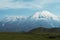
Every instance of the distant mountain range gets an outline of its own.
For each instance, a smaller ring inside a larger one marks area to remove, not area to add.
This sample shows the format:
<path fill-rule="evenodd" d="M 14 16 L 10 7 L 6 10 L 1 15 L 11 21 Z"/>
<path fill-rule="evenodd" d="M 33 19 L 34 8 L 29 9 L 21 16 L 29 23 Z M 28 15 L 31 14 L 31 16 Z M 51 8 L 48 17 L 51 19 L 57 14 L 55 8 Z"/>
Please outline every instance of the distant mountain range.
<path fill-rule="evenodd" d="M 28 17 L 24 16 L 9 16 L 5 17 L 0 20 L 0 31 L 3 32 L 26 32 L 36 28 L 42 27 L 45 28 L 56 28 L 60 27 L 60 18 L 52 13 L 48 11 L 41 11 L 43 12 L 39 12 L 33 13 L 35 14 Z"/>

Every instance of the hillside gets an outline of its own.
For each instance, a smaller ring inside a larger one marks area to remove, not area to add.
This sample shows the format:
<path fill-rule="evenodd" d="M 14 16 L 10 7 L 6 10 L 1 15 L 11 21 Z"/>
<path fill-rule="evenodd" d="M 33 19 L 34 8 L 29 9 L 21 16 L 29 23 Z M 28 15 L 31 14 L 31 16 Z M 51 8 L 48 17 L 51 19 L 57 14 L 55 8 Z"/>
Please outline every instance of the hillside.
<path fill-rule="evenodd" d="M 40 28 L 36 28 L 28 32 L 35 33 L 60 33 L 60 28 L 48 28 L 38 27 Z"/>
<path fill-rule="evenodd" d="M 36 28 L 30 31 L 25 33 L 26 32 L 20 33 L 22 32 L 0 32 L 0 40 L 59 40 L 60 38 L 60 28 L 48 28 L 38 27 L 40 28 Z"/>

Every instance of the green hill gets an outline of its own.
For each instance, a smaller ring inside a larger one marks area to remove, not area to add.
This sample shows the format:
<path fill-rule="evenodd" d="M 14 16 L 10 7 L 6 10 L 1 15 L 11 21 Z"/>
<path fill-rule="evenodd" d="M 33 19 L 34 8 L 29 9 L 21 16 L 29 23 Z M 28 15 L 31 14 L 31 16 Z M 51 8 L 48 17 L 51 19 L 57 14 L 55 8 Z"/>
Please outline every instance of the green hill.
<path fill-rule="evenodd" d="M 34 29 L 28 32 L 32 33 L 60 33 L 60 28 L 45 28 L 42 27 Z"/>
<path fill-rule="evenodd" d="M 54 28 L 48 29 L 50 28 L 45 28 L 39 27 L 41 28 L 37 28 L 25 33 L 15 32 L 0 32 L 0 40 L 60 40 L 60 28 Z"/>

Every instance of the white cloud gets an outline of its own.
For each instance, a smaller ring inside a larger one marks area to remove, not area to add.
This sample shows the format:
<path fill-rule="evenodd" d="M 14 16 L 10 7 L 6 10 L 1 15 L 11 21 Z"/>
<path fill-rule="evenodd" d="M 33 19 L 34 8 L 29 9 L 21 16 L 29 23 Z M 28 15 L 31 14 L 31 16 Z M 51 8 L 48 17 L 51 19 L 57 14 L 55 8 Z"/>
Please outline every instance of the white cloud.
<path fill-rule="evenodd" d="M 15 9 L 20 8 L 40 8 L 40 9 L 44 7 L 46 5 L 44 4 L 56 3 L 60 2 L 59 0 L 55 1 L 57 0 L 32 0 L 34 1 L 31 0 L 29 3 L 28 1 L 26 2 L 22 0 L 14 0 L 16 1 L 12 0 L 0 0 L 0 9 L 6 9 L 11 8 Z M 31 3 L 31 1 L 32 1 L 32 2 Z"/>

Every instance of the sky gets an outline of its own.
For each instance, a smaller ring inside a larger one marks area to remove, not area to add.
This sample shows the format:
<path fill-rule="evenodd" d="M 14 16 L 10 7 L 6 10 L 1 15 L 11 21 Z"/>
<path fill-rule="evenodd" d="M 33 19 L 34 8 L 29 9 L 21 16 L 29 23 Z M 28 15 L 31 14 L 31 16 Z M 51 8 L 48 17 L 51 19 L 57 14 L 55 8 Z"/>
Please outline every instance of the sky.
<path fill-rule="evenodd" d="M 58 16 L 60 16 L 60 0 L 0 0 L 0 16 L 1 18 L 5 16 L 29 16 L 33 14 L 38 11 L 42 11 L 46 10 Z"/>

